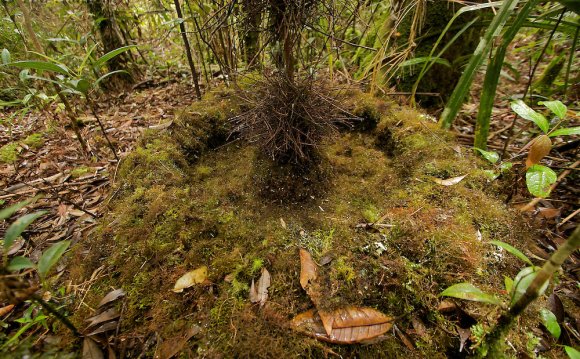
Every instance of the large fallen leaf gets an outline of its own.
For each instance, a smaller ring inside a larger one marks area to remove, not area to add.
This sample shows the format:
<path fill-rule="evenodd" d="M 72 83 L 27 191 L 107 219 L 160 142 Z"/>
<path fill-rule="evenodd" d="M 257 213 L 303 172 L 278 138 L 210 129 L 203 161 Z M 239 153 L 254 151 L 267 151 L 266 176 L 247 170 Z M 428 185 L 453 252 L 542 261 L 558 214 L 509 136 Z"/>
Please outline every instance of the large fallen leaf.
<path fill-rule="evenodd" d="M 552 148 L 552 143 L 550 139 L 547 135 L 541 135 L 536 138 L 533 142 L 530 148 L 526 161 L 526 169 L 540 162 L 544 157 L 548 155 Z"/>
<path fill-rule="evenodd" d="M 120 314 L 116 308 L 111 308 L 99 314 L 89 318 L 85 321 L 89 322 L 87 326 L 87 328 L 118 318 Z"/>
<path fill-rule="evenodd" d="M 95 341 L 89 338 L 85 337 L 83 341 L 82 355 L 82 359 L 104 359 L 104 354 L 98 345 Z"/>
<path fill-rule="evenodd" d="M 102 299 L 98 305 L 99 308 L 104 306 L 115 301 L 126 294 L 124 290 L 122 289 L 117 289 L 110 292 Z"/>
<path fill-rule="evenodd" d="M 174 287 L 173 292 L 180 293 L 185 289 L 190 287 L 196 284 L 200 284 L 206 280 L 208 275 L 208 269 L 205 265 L 192 271 L 188 272 L 178 279 Z"/>
<path fill-rule="evenodd" d="M 268 298 L 268 289 L 270 285 L 270 281 L 271 277 L 269 272 L 264 268 L 262 268 L 261 278 L 260 276 L 257 286 L 255 284 L 253 279 L 250 290 L 250 301 L 253 303 L 260 303 L 260 306 L 263 306 L 266 302 Z"/>
<path fill-rule="evenodd" d="M 312 301 L 317 307 L 321 301 L 322 297 L 320 285 L 317 280 L 318 276 L 318 267 L 312 258 L 310 253 L 304 249 L 300 249 L 300 258 L 301 266 L 300 279 L 300 283 L 302 287 L 306 292 Z"/>
<path fill-rule="evenodd" d="M 464 176 L 460 176 L 446 179 L 433 178 L 433 181 L 438 184 L 445 186 L 451 186 L 456 184 L 462 181 L 467 175 L 462 175 Z"/>
<path fill-rule="evenodd" d="M 317 277 L 317 271 L 318 269 L 316 264 L 313 260 L 310 253 L 304 249 L 300 249 L 300 260 L 301 264 L 300 283 L 303 289 L 306 290 L 309 286 Z"/>
<path fill-rule="evenodd" d="M 370 341 L 384 334 L 391 329 L 393 318 L 390 317 L 372 308 L 351 306 L 332 311 L 322 312 L 325 318 L 323 323 L 320 313 L 315 310 L 310 310 L 296 316 L 291 322 L 293 328 L 306 334 L 314 337 L 319 340 L 333 343 L 342 344 L 362 343 Z"/>
<path fill-rule="evenodd" d="M 164 340 L 158 348 L 154 356 L 155 359 L 169 359 L 175 356 L 181 352 L 189 340 L 194 336 L 201 332 L 201 328 L 197 325 L 193 325 L 190 329 L 185 332 L 183 336 L 178 337 Z"/>

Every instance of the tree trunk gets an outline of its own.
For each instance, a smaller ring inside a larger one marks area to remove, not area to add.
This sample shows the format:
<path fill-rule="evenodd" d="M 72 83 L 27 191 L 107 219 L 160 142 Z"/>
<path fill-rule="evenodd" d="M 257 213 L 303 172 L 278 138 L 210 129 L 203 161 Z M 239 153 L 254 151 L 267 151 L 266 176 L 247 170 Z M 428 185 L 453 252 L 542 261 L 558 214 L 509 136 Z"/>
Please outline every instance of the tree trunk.
<path fill-rule="evenodd" d="M 245 50 L 245 58 L 248 69 L 255 69 L 261 67 L 257 57 L 259 50 L 259 30 L 262 19 L 262 14 L 255 0 L 246 0 L 243 4 L 243 10 L 245 14 L 245 31 L 243 37 L 243 42 Z"/>
<path fill-rule="evenodd" d="M 107 53 L 123 46 L 124 45 L 117 31 L 117 27 L 113 12 L 107 0 L 86 0 L 89 11 L 92 15 L 99 32 L 103 46 L 104 52 Z M 109 60 L 107 64 L 109 71 L 123 70 L 127 70 L 128 59 L 126 54 L 121 54 Z M 132 76 L 125 74 L 119 74 L 112 77 L 119 85 L 123 86 L 133 82 Z"/>

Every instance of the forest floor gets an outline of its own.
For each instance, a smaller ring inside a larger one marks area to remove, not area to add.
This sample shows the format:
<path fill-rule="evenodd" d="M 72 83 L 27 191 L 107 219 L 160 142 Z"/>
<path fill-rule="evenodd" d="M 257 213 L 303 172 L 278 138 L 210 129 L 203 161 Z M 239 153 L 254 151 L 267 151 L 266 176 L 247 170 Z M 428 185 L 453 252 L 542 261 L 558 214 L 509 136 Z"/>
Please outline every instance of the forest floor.
<path fill-rule="evenodd" d="M 80 116 L 83 123 L 82 134 L 92 148 L 90 158 L 81 154 L 80 147 L 69 129 L 62 125 L 67 123 L 61 114 L 53 115 L 53 108 L 46 111 L 29 113 L 13 127 L 0 126 L 0 147 L 10 143 L 16 143 L 12 153 L 7 152 L 0 155 L 17 158 L 14 164 L 0 163 L 0 202 L 2 206 L 26 199 L 39 192 L 46 194 L 30 207 L 49 210 L 48 214 L 36 222 L 25 232 L 24 239 L 19 241 L 10 249 L 9 254 L 25 255 L 36 261 L 42 251 L 52 243 L 69 238 L 76 244 L 93 235 L 101 218 L 109 213 L 111 199 L 116 194 L 111 192 L 119 170 L 119 163 L 111 160 L 112 156 L 94 118 L 90 116 Z M 98 112 L 121 158 L 125 158 L 135 149 L 144 130 L 163 131 L 172 123 L 177 111 L 195 101 L 191 87 L 187 82 L 144 83 L 135 89 L 122 92 L 100 103 Z M 578 188 L 573 185 L 578 173 L 573 169 L 562 179 L 550 198 L 539 202 L 527 216 L 534 227 L 540 228 L 540 235 L 534 237 L 535 243 L 527 252 L 544 259 L 566 239 L 562 233 L 578 225 Z M 580 297 L 575 279 L 578 269 L 578 258 L 574 257 L 565 267 L 566 273 L 560 279 L 549 302 L 564 327 L 569 343 L 579 339 L 574 337 L 579 331 L 580 319 L 573 309 L 563 306 L 562 302 L 580 304 Z M 502 152 L 514 115 L 505 99 L 501 99 L 494 110 L 490 143 L 492 149 Z M 61 302 L 70 302 L 68 298 L 84 298 L 91 289 L 92 283 L 104 275 L 96 271 L 89 281 L 82 283 L 72 283 L 66 274 L 70 269 L 63 265 L 56 270 L 64 280 L 59 285 L 64 291 L 44 294 L 46 298 L 55 297 Z M 476 110 L 478 89 L 476 85 L 472 102 L 466 105 L 454 129 L 461 144 L 470 149 L 473 136 L 473 121 Z M 554 169 L 565 170 L 577 166 L 577 143 L 575 147 L 563 146 L 548 158 Z M 526 136 L 527 125 L 520 120 L 515 127 L 514 141 L 507 147 L 505 158 L 524 159 L 521 150 L 530 138 Z M 520 178 L 514 185 L 512 204 L 516 206 L 528 203 L 532 199 L 525 193 L 525 185 Z M 407 333 L 398 329 L 397 337 L 410 350 L 414 350 L 413 339 L 422 335 L 419 323 Z M 551 347 L 544 332 L 537 328 L 536 334 L 544 339 L 541 343 L 546 351 Z M 3 321 L 18 318 L 22 313 L 15 312 L 4 314 Z M 518 91 L 517 85 L 512 84 L 504 88 L 507 95 Z M 42 337 L 43 333 L 40 327 L 38 332 L 25 334 L 31 337 Z M 452 334 L 460 340 L 461 332 Z M 77 302 L 72 306 L 78 309 Z"/>

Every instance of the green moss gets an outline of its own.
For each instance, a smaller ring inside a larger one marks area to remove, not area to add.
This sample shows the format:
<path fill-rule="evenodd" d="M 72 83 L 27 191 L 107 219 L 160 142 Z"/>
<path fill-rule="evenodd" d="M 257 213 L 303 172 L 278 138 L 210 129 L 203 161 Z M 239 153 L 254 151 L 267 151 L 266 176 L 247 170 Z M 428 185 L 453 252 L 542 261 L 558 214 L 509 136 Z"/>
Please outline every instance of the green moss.
<path fill-rule="evenodd" d="M 34 149 L 38 149 L 44 145 L 45 141 L 42 134 L 40 133 L 35 133 L 30 135 L 23 140 L 24 144 Z"/>
<path fill-rule="evenodd" d="M 238 142 L 226 145 L 207 142 L 220 137 L 227 128 L 208 123 L 210 118 L 226 120 L 225 108 L 235 108 L 232 99 L 216 93 L 187 109 L 176 119 L 172 134 L 147 134 L 140 146 L 124 160 L 119 171 L 116 196 L 111 203 L 111 213 L 103 218 L 99 232 L 78 247 L 100 248 L 71 256 L 79 268 L 73 277 L 76 284 L 86 282 L 96 268 L 105 265 L 107 275 L 98 278 L 86 300 L 94 308 L 108 286 L 123 287 L 128 293 L 126 333 L 158 332 L 165 339 L 180 335 L 179 330 L 195 322 L 205 329 L 188 344 L 200 355 L 219 357 L 321 356 L 331 350 L 345 357 L 375 357 L 396 356 L 406 351 L 395 338 L 369 346 L 341 346 L 322 343 L 287 329 L 289 319 L 314 306 L 299 284 L 300 263 L 298 248 L 308 249 L 319 264 L 322 297 L 320 307 L 330 309 L 345 305 L 373 306 L 392 316 L 401 316 L 401 327 L 408 327 L 406 313 L 415 312 L 429 322 L 430 343 L 417 348 L 417 356 L 434 356 L 457 344 L 445 333 L 453 328 L 449 320 L 437 312 L 440 292 L 448 285 L 468 281 L 492 292 L 503 286 L 501 274 L 515 274 L 519 268 L 516 260 L 496 261 L 489 258 L 494 249 L 484 243 L 490 238 L 499 238 L 524 249 L 527 237 L 515 214 L 505 208 L 501 201 L 486 193 L 486 188 L 474 173 L 475 156 L 454 150 L 452 137 L 415 111 L 383 104 L 377 127 L 371 131 L 353 132 L 345 129 L 334 142 L 321 148 L 325 159 L 325 186 L 314 187 L 307 201 L 280 201 L 276 196 L 265 196 L 264 177 L 276 168 L 262 168 L 256 147 Z M 264 267 L 272 276 L 268 302 L 260 309 L 248 301 L 249 287 Z M 170 292 L 173 285 L 182 274 L 203 265 L 208 266 L 210 284 L 194 286 L 179 294 Z M 429 178 L 451 176 L 469 174 L 462 182 L 448 187 L 437 184 Z M 360 221 L 373 222 L 383 218 L 374 228 L 360 228 Z M 81 310 L 74 313 L 80 322 L 92 314 Z"/>
<path fill-rule="evenodd" d="M 9 143 L 5 145 L 0 148 L 0 162 L 11 164 L 17 161 L 19 152 L 19 147 L 18 143 L 12 142 L 14 143 Z"/>
<path fill-rule="evenodd" d="M 71 172 L 71 176 L 74 178 L 78 178 L 84 175 L 89 173 L 92 169 L 88 167 L 84 166 L 83 166 L 75 168 Z"/>

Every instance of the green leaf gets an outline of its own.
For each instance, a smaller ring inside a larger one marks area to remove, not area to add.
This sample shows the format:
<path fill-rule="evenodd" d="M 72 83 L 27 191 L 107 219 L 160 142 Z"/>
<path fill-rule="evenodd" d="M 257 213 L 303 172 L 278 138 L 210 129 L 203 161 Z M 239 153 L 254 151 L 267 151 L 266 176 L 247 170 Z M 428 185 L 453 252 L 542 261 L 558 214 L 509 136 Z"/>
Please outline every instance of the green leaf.
<path fill-rule="evenodd" d="M 509 162 L 502 162 L 500 166 L 500 172 L 503 173 L 508 171 L 513 167 L 513 163 Z"/>
<path fill-rule="evenodd" d="M 103 66 L 106 62 L 124 52 L 137 47 L 136 45 L 129 45 L 131 46 L 126 46 L 116 49 L 105 54 L 95 61 L 93 65 L 94 68 L 99 68 Z"/>
<path fill-rule="evenodd" d="M 557 101 L 542 101 L 537 104 L 542 105 L 547 107 L 551 111 L 560 119 L 564 119 L 566 116 L 567 111 L 567 107 L 560 101 L 556 100 Z"/>
<path fill-rule="evenodd" d="M 419 57 L 408 60 L 405 61 L 400 64 L 399 63 L 399 67 L 403 67 L 412 66 L 427 62 L 431 62 L 440 64 L 445 66 L 451 68 L 451 65 L 448 60 L 438 57 L 431 57 L 425 56 L 427 57 Z"/>
<path fill-rule="evenodd" d="M 4 48 L 1 53 L 1 55 L 2 63 L 5 65 L 9 63 L 10 63 L 11 56 L 9 50 L 5 48 Z"/>
<path fill-rule="evenodd" d="M 483 170 L 484 173 L 486 177 L 487 177 L 492 181 L 493 181 L 499 177 L 499 174 L 497 173 L 493 170 Z"/>
<path fill-rule="evenodd" d="M 46 211 L 42 211 L 25 215 L 19 218 L 10 225 L 6 231 L 4 239 L 4 249 L 5 253 L 11 247 L 13 243 L 30 224 L 35 220 L 46 213 Z"/>
<path fill-rule="evenodd" d="M 549 123 L 547 119 L 541 114 L 537 112 L 528 106 L 521 100 L 517 100 L 513 102 L 512 101 L 511 106 L 512 110 L 516 112 L 519 116 L 525 119 L 533 122 L 545 133 L 547 133 L 549 129 Z"/>
<path fill-rule="evenodd" d="M 559 325 L 556 316 L 549 310 L 544 308 L 540 310 L 540 316 L 543 324 L 550 333 L 554 338 L 559 339 L 561 333 L 561 329 Z"/>
<path fill-rule="evenodd" d="M 569 358 L 572 359 L 580 359 L 580 351 L 572 347 L 568 346 L 564 346 L 565 351 Z"/>
<path fill-rule="evenodd" d="M 478 288 L 469 283 L 460 283 L 449 287 L 442 292 L 439 296 L 445 296 L 468 300 L 473 301 L 482 302 L 496 305 L 500 305 L 501 301 L 494 296 L 490 294 L 485 293 Z"/>
<path fill-rule="evenodd" d="M 527 264 L 533 266 L 533 264 L 530 260 L 529 258 L 516 248 L 507 243 L 499 241 L 490 241 L 490 243 L 502 248 L 511 254 L 515 256 Z"/>
<path fill-rule="evenodd" d="M 19 73 L 19 77 L 20 81 L 24 82 L 30 77 L 29 73 L 29 69 L 24 69 Z"/>
<path fill-rule="evenodd" d="M 557 181 L 557 176 L 555 172 L 551 169 L 545 166 L 539 165 L 537 164 L 532 166 L 527 170 L 526 175 L 526 182 L 529 192 L 533 195 L 537 197 L 547 197 L 550 193 L 550 186 Z"/>
<path fill-rule="evenodd" d="M 41 196 L 36 196 L 34 197 L 29 199 L 15 204 L 13 205 L 0 210 L 0 220 L 2 220 L 6 219 L 10 217 L 19 210 L 29 204 L 37 200 Z"/>
<path fill-rule="evenodd" d="M 499 160 L 499 154 L 496 152 L 490 151 L 486 151 L 479 148 L 475 148 L 483 157 L 491 163 L 494 164 Z"/>
<path fill-rule="evenodd" d="M 13 272 L 18 271 L 24 269 L 34 268 L 35 266 L 30 259 L 22 256 L 17 256 L 12 259 L 9 264 L 7 268 L 9 271 Z"/>
<path fill-rule="evenodd" d="M 83 78 L 79 79 L 75 79 L 70 81 L 71 85 L 73 85 L 74 89 L 78 91 L 83 94 L 87 94 L 91 86 L 90 82 L 87 80 Z"/>
<path fill-rule="evenodd" d="M 507 276 L 504 276 L 504 284 L 506 292 L 510 293 L 512 291 L 513 285 L 513 280 Z"/>
<path fill-rule="evenodd" d="M 536 275 L 540 268 L 534 267 L 527 267 L 522 269 L 514 279 L 514 284 L 512 289 L 510 306 L 514 305 L 522 296 L 526 291 L 529 286 L 533 281 Z M 545 291 L 549 285 L 549 281 L 546 281 L 544 285 L 540 289 L 538 295 L 542 295 Z"/>
<path fill-rule="evenodd" d="M 565 128 L 556 130 L 549 134 L 549 137 L 552 137 L 566 135 L 580 135 L 580 127 L 571 127 L 569 128 Z"/>
<path fill-rule="evenodd" d="M 11 66 L 26 69 L 32 69 L 42 71 L 49 71 L 69 76 L 69 72 L 67 68 L 63 65 L 59 65 L 48 62 L 40 61 L 18 61 L 16 62 L 12 62 L 5 65 L 7 66 Z"/>
<path fill-rule="evenodd" d="M 70 244 L 70 241 L 62 241 L 55 244 L 46 250 L 41 256 L 38 262 L 38 272 L 41 278 L 44 279 L 48 273 L 51 268 L 57 263 L 60 258 L 68 248 Z"/>

